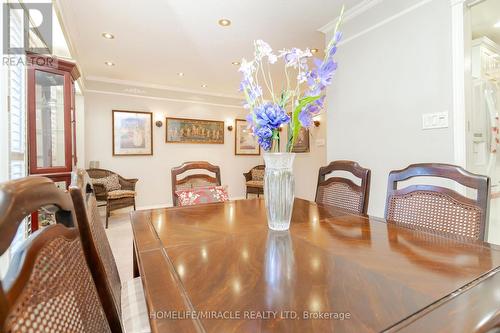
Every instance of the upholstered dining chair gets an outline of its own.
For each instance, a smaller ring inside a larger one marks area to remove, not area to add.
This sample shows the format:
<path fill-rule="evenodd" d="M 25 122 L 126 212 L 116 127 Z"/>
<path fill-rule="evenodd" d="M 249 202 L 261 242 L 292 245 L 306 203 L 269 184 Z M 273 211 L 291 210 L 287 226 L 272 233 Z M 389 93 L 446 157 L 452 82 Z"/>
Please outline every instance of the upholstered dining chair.
<path fill-rule="evenodd" d="M 55 224 L 44 228 L 31 235 L 13 255 L 7 274 L 1 282 L 0 295 L 0 332 L 73 332 L 77 333 L 112 332 L 121 332 L 120 326 L 115 323 L 109 323 L 87 264 L 77 228 L 67 228 L 61 224 Z M 56 219 L 62 216 L 74 219 L 73 205 L 68 193 L 57 188 L 50 179 L 42 177 L 27 177 L 0 185 L 0 255 L 5 253 L 14 238 L 17 229 L 27 215 L 49 205 L 57 207 Z"/>
<path fill-rule="evenodd" d="M 138 180 L 137 178 L 127 179 L 116 173 L 110 170 L 93 168 L 95 169 L 87 169 L 88 174 L 92 180 L 95 193 L 97 200 L 106 202 L 106 228 L 108 228 L 108 222 L 111 212 L 118 209 L 129 207 L 133 207 L 134 211 L 136 208 L 136 204 L 135 200 L 136 194 L 135 187 Z"/>
<path fill-rule="evenodd" d="M 480 240 L 484 240 L 486 222 L 488 213 L 490 186 L 490 181 L 488 177 L 471 173 L 458 166 L 434 163 L 425 163 L 423 164 L 413 164 L 404 169 L 391 171 L 389 175 L 386 202 L 385 218 L 389 222 L 397 223 L 404 226 L 432 232 L 445 236 L 457 236 Z M 432 177 L 451 180 L 476 191 L 474 200 L 444 186 L 429 185 L 411 185 L 398 189 L 398 183 L 409 180 L 417 177 Z"/>
<path fill-rule="evenodd" d="M 183 189 L 189 189 L 210 186 L 221 186 L 221 175 L 219 166 L 213 165 L 205 161 L 192 161 L 183 163 L 181 166 L 172 168 L 171 173 L 172 195 L 173 205 L 178 207 L 178 198 L 176 191 Z M 187 173 L 192 170 L 198 171 L 202 171 L 205 173 L 190 173 L 187 175 L 183 176 L 184 173 Z M 178 179 L 180 175 L 182 178 Z"/>
<path fill-rule="evenodd" d="M 99 293 L 104 307 L 109 310 L 110 321 L 122 324 L 124 332 L 150 332 L 147 308 L 143 291 L 141 278 L 129 279 L 122 285 L 114 257 L 98 211 L 97 203 L 90 178 L 85 170 L 77 170 L 72 173 L 72 181 L 69 189 L 75 210 L 77 225 L 80 231 L 84 251 L 87 256 L 93 277 L 99 287 Z"/>
<path fill-rule="evenodd" d="M 369 200 L 370 184 L 371 173 L 370 169 L 362 168 L 357 162 L 342 160 L 332 162 L 328 165 L 320 168 L 319 172 L 315 199 L 316 203 L 339 207 L 355 213 L 366 214 Z M 335 176 L 326 179 L 326 176 L 335 171 L 345 171 L 350 173 L 360 179 L 360 185 L 355 184 L 352 180 L 343 177 Z"/>

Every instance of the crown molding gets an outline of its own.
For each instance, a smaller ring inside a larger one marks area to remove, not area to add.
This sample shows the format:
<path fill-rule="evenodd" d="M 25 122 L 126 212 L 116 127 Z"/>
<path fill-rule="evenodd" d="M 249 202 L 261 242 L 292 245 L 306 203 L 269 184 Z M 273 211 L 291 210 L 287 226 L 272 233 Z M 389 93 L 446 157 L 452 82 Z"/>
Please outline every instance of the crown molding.
<path fill-rule="evenodd" d="M 384 0 L 363 0 L 363 1 L 345 11 L 343 19 L 343 22 L 346 22 L 360 15 L 383 1 Z M 337 16 L 336 18 L 318 29 L 322 33 L 326 34 L 332 31 L 335 27 L 339 17 Z"/>
<path fill-rule="evenodd" d="M 216 106 L 219 107 L 232 108 L 244 110 L 243 106 L 239 105 L 216 103 L 201 101 L 197 101 L 185 99 L 179 99 L 163 97 L 151 96 L 135 94 L 122 93 L 113 91 L 101 90 L 88 89 L 84 92 L 93 93 L 111 95 L 123 96 L 139 98 L 143 98 L 157 100 L 162 100 L 174 102 L 187 103 L 202 105 Z"/>
<path fill-rule="evenodd" d="M 128 86 L 147 88 L 163 90 L 167 90 L 177 92 L 191 93 L 191 94 L 211 96 L 218 97 L 228 98 L 241 100 L 243 96 L 235 95 L 209 92 L 198 90 L 177 87 L 158 84 L 147 83 L 138 81 L 130 80 L 115 79 L 111 78 L 98 76 L 94 76 L 90 75 L 85 77 L 85 80 L 90 81 Z"/>

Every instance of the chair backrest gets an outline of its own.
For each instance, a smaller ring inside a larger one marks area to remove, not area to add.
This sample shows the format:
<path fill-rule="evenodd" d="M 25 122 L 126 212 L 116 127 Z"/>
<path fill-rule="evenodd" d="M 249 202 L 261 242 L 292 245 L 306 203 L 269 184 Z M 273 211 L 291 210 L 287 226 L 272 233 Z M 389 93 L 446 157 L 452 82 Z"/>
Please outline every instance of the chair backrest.
<path fill-rule="evenodd" d="M 39 230 L 25 242 L 22 252 L 16 252 L 13 256 L 19 256 L 19 266 L 10 267 L 6 277 L 0 284 L 0 332 L 76 332 L 80 333 L 111 332 L 104 310 L 100 302 L 95 285 L 85 259 L 77 229 L 67 228 L 60 224 L 55 224 Z M 53 205 L 66 215 L 74 218 L 73 207 L 69 194 L 57 188 L 50 179 L 42 177 L 27 177 L 0 185 L 0 256 L 9 248 L 18 227 L 25 217 L 44 206 Z"/>
<path fill-rule="evenodd" d="M 178 199 L 176 194 L 176 190 L 209 186 L 221 186 L 221 181 L 220 168 L 205 161 L 184 162 L 181 166 L 172 168 L 171 172 L 172 194 L 172 198 L 174 206 L 178 206 Z M 190 170 L 205 170 L 213 174 L 213 176 L 205 173 L 195 174 L 190 174 L 180 179 L 177 177 Z"/>
<path fill-rule="evenodd" d="M 121 283 L 116 264 L 98 209 L 96 200 L 89 176 L 85 170 L 77 170 L 72 173 L 72 181 L 69 188 L 75 211 L 77 224 L 79 229 L 84 252 L 87 257 L 95 283 L 100 286 L 99 291 L 99 296 L 104 307 L 109 321 L 113 326 L 120 327 L 122 321 L 121 310 Z"/>
<path fill-rule="evenodd" d="M 243 174 L 246 180 L 247 181 L 253 180 L 252 179 L 252 171 L 255 170 L 265 170 L 265 165 L 257 165 L 252 168 L 247 172 Z"/>
<path fill-rule="evenodd" d="M 424 164 L 413 164 L 402 170 L 391 171 L 389 175 L 385 215 L 386 221 L 398 223 L 408 227 L 423 229 L 447 236 L 459 236 L 476 239 L 483 240 L 485 235 L 485 226 L 488 213 L 490 186 L 490 179 L 485 176 L 473 174 L 458 166 L 434 163 L 426 163 Z M 471 199 L 453 190 L 441 186 L 427 185 L 411 185 L 398 190 L 398 183 L 415 177 L 436 177 L 452 180 L 466 187 L 477 191 L 476 199 Z"/>
<path fill-rule="evenodd" d="M 319 172 L 315 199 L 316 203 L 339 207 L 360 214 L 366 214 L 369 200 L 370 184 L 371 170 L 363 168 L 356 162 L 350 161 L 333 161 L 328 165 L 320 168 Z M 357 185 L 351 179 L 336 176 L 326 179 L 326 176 L 335 171 L 345 171 L 352 174 L 361 180 L 361 184 Z"/>
<path fill-rule="evenodd" d="M 92 168 L 93 169 L 88 169 L 86 170 L 90 178 L 102 178 L 107 177 L 111 175 L 116 174 L 112 171 L 104 169 Z"/>

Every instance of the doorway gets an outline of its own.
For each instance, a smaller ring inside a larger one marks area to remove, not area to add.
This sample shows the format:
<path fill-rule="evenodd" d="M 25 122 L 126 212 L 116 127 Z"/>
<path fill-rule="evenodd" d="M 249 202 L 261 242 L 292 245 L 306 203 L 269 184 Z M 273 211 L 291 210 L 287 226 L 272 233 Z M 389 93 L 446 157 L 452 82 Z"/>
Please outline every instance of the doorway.
<path fill-rule="evenodd" d="M 464 16 L 465 29 L 466 79 L 466 116 L 466 166 L 469 171 L 489 176 L 491 180 L 491 192 L 490 213 L 488 229 L 488 241 L 500 245 L 500 1 L 496 0 L 475 1 Z"/>

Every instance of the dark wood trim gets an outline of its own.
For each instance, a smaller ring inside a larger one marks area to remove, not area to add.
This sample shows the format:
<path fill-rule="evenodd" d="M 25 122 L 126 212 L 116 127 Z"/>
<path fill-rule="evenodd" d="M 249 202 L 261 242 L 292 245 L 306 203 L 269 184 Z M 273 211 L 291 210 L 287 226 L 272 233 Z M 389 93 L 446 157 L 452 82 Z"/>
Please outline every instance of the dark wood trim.
<path fill-rule="evenodd" d="M 224 144 L 225 142 L 225 125 L 224 121 L 214 120 L 200 119 L 188 118 L 166 117 L 165 120 L 165 142 L 167 143 L 188 144 Z M 168 138 L 168 121 L 171 120 L 178 120 L 197 121 L 201 121 L 217 123 L 222 123 L 222 142 L 187 142 L 169 141 Z"/>
<path fill-rule="evenodd" d="M 234 128 L 235 132 L 235 137 L 234 141 L 235 143 L 234 148 L 234 152 L 236 156 L 260 156 L 261 154 L 261 149 L 260 145 L 258 145 L 259 151 L 258 153 L 247 154 L 237 153 L 237 142 L 238 134 L 237 136 L 238 130 L 238 123 L 239 121 L 247 123 L 248 122 L 244 119 L 235 119 L 235 124 Z"/>
<path fill-rule="evenodd" d="M 115 156 L 152 156 L 153 154 L 153 141 L 154 143 L 153 136 L 153 114 L 152 112 L 144 111 L 136 111 L 116 110 L 112 110 L 112 155 Z M 141 154 L 119 154 L 115 153 L 115 129 L 114 116 L 115 112 L 125 113 L 144 114 L 149 114 L 150 116 L 150 123 L 151 139 L 150 137 L 151 145 L 151 153 Z"/>

